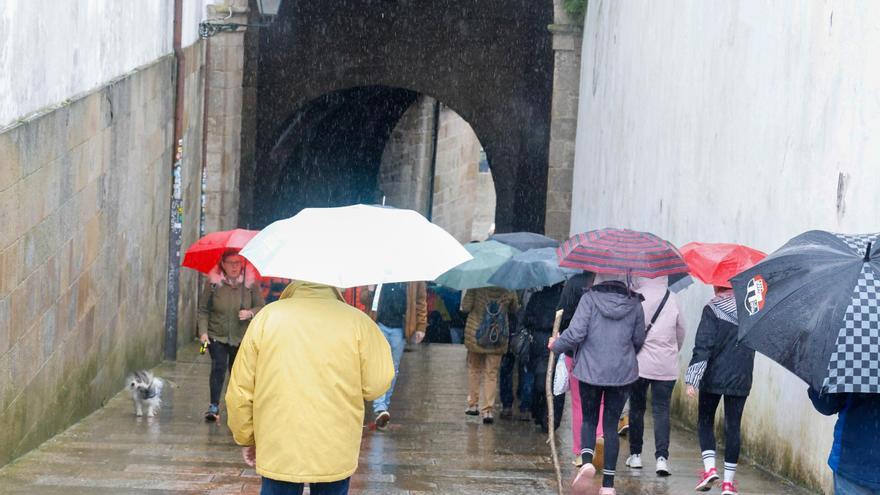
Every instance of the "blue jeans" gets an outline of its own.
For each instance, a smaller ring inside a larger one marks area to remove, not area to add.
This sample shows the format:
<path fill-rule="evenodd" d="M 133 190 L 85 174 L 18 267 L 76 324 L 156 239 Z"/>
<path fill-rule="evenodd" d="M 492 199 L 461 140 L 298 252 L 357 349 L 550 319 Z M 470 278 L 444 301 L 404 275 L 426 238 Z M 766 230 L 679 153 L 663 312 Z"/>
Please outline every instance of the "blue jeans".
<path fill-rule="evenodd" d="M 880 490 L 875 490 L 858 485 L 849 479 L 839 475 L 840 474 L 835 473 L 834 478 L 834 485 L 835 495 L 876 495 L 880 494 Z"/>
<path fill-rule="evenodd" d="M 456 327 L 450 327 L 450 335 L 452 344 L 462 344 L 464 336 L 464 329 Z"/>
<path fill-rule="evenodd" d="M 378 325 L 388 342 L 391 348 L 395 374 L 390 389 L 382 396 L 373 402 L 373 409 L 374 413 L 378 413 L 382 411 L 388 411 L 392 395 L 397 379 L 401 360 L 406 344 L 403 328 L 391 328 L 386 326 L 379 322 Z"/>
<path fill-rule="evenodd" d="M 519 375 L 519 380 L 516 394 L 519 399 L 519 411 L 524 412 L 531 410 L 532 392 L 534 378 L 531 372 L 524 366 L 520 364 L 513 354 L 508 353 L 503 356 L 499 373 L 500 389 L 500 398 L 503 408 L 508 408 L 512 407 L 514 403 L 513 382 L 513 374 L 515 369 L 518 369 Z"/>
<path fill-rule="evenodd" d="M 264 477 L 262 480 L 261 495 L 302 495 L 305 483 L 294 483 L 274 480 Z M 309 483 L 311 495 L 347 495 L 349 492 L 350 477 L 344 480 L 327 483 Z"/>

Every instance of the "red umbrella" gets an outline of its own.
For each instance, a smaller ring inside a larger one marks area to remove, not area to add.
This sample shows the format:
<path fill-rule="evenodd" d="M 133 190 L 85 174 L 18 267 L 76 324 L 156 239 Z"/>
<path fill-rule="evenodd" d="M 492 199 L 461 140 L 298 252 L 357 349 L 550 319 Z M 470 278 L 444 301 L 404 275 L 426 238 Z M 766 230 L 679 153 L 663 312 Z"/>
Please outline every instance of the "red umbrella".
<path fill-rule="evenodd" d="M 231 250 L 241 250 L 259 231 L 239 229 L 215 232 L 208 234 L 191 245 L 186 252 L 182 265 L 206 274 L 217 266 L 224 252 Z"/>
<path fill-rule="evenodd" d="M 675 246 L 653 234 L 625 229 L 606 228 L 578 234 L 572 237 L 557 250 L 560 266 L 581 269 L 598 273 L 619 274 L 629 273 L 634 276 L 653 278 L 679 273 L 687 273 L 688 267 Z"/>
<path fill-rule="evenodd" d="M 765 253 L 742 245 L 719 243 L 702 243 L 692 242 L 682 247 L 681 251 L 692 275 L 707 284 L 721 287 L 732 288 L 729 279 L 750 268 L 755 265 L 767 256 Z"/>

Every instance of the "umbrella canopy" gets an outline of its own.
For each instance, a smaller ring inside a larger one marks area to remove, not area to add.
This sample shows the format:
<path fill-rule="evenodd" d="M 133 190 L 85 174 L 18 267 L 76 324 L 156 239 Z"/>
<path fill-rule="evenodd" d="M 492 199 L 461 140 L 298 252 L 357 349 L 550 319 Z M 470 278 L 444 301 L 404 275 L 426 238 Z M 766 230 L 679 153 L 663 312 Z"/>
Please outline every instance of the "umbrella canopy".
<path fill-rule="evenodd" d="M 822 231 L 810 231 L 795 237 L 760 263 L 731 279 L 737 302 L 740 342 L 769 357 L 794 373 L 816 389 L 831 393 L 880 393 L 880 234 L 856 235 L 835 234 Z"/>
<path fill-rule="evenodd" d="M 514 290 L 552 286 L 582 272 L 580 270 L 565 268 L 559 266 L 555 248 L 548 247 L 546 248 L 529 250 L 515 255 L 505 263 L 489 278 L 488 283 L 493 286 Z"/>
<path fill-rule="evenodd" d="M 185 253 L 182 266 L 194 269 L 202 273 L 207 274 L 217 267 L 223 253 L 229 250 L 241 250 L 253 237 L 257 235 L 258 231 L 239 229 L 215 232 L 206 235 L 191 245 Z"/>
<path fill-rule="evenodd" d="M 540 234 L 529 232 L 517 232 L 513 233 L 495 234 L 488 239 L 516 248 L 521 251 L 525 251 L 533 249 L 550 248 L 555 248 L 559 246 L 559 242 L 546 236 Z"/>
<path fill-rule="evenodd" d="M 319 283 L 342 288 L 383 283 L 430 280 L 458 265 L 471 259 L 469 253 L 448 233 L 415 211 L 377 206 L 355 205 L 336 208 L 308 208 L 290 218 L 274 222 L 253 238 L 241 252 L 264 275 Z"/>
<path fill-rule="evenodd" d="M 578 234 L 567 240 L 557 251 L 560 266 L 608 274 L 627 274 L 650 278 L 688 272 L 687 265 L 674 245 L 653 234 L 625 229 L 606 228 Z"/>
<path fill-rule="evenodd" d="M 500 267 L 520 251 L 514 248 L 496 241 L 487 241 L 468 244 L 463 247 L 472 255 L 473 259 L 450 270 L 436 279 L 436 283 L 459 290 L 471 289 L 491 286 L 489 279 Z"/>
<path fill-rule="evenodd" d="M 698 279 L 707 284 L 715 286 L 730 288 L 732 287 L 729 281 L 732 277 L 753 266 L 766 257 L 765 253 L 742 245 L 718 243 L 702 243 L 692 242 L 682 247 L 681 252 L 689 268 L 690 273 Z"/>

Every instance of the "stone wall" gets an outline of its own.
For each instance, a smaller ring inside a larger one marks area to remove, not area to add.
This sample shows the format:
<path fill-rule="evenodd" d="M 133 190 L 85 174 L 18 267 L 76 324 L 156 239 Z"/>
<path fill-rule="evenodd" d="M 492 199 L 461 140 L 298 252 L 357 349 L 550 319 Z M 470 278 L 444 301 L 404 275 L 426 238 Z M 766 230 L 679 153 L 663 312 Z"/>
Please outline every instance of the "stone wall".
<path fill-rule="evenodd" d="M 580 231 L 611 225 L 652 231 L 680 245 L 692 241 L 741 243 L 770 252 L 804 230 L 817 229 L 854 233 L 880 231 L 880 181 L 878 175 L 880 152 L 880 71 L 868 61 L 880 58 L 879 4 L 870 3 L 803 3 L 797 10 L 782 2 L 686 2 L 682 3 L 591 0 L 585 25 L 574 181 L 572 230 Z M 831 474 L 825 462 L 832 442 L 834 420 L 817 414 L 806 397 L 806 384 L 768 359 L 757 356 L 753 391 L 746 406 L 743 428 L 745 452 L 768 468 L 830 491 Z M 698 284 L 681 295 L 690 333 L 680 360 L 683 368 L 689 359 L 701 306 L 710 298 L 710 289 Z M 675 398 L 683 418 L 694 422 L 696 406 L 678 391 Z"/>
<path fill-rule="evenodd" d="M 553 83 L 553 95 L 551 107 L 550 141 L 548 153 L 548 177 L 545 234 L 560 241 L 567 239 L 570 229 L 571 207 L 580 78 L 582 31 L 580 20 L 572 19 L 565 11 L 562 0 L 554 0 L 554 24 L 549 27 L 553 37 L 554 62 Z"/>
<path fill-rule="evenodd" d="M 206 144 L 205 225 L 206 232 L 239 228 L 239 210 L 242 155 L 242 107 L 244 99 L 243 80 L 245 49 L 245 31 L 219 33 L 205 42 L 207 47 L 206 68 L 208 79 L 208 89 L 206 119 Z M 248 0 L 233 0 L 226 3 L 241 11 L 247 10 Z M 247 17 L 243 14 L 236 14 L 226 22 L 247 23 Z M 251 160 L 253 150 L 248 138 L 245 160 Z M 255 96 L 251 90 L 249 96 L 251 105 Z"/>
<path fill-rule="evenodd" d="M 168 55 L 63 106 L 31 118 L 0 134 L 0 425 L 0 465 L 29 450 L 98 407 L 123 387 L 126 372 L 156 364 L 162 355 L 163 323 L 166 290 L 173 128 L 175 60 Z M 187 97 L 183 171 L 184 187 L 184 243 L 195 239 L 198 231 L 201 113 L 199 86 L 201 47 L 198 43 L 187 49 Z M 192 292 L 196 276 L 184 273 L 181 319 L 193 319 Z"/>
<path fill-rule="evenodd" d="M 402 116 L 395 127 L 385 147 L 382 157 L 379 176 L 379 189 L 386 197 L 386 204 L 397 207 L 413 209 L 427 216 L 429 204 L 431 171 L 434 142 L 434 115 L 436 100 L 426 96 L 420 96 Z"/>
<path fill-rule="evenodd" d="M 426 215 L 430 207 L 432 211 L 431 219 L 463 243 L 487 238 L 495 220 L 495 187 L 491 172 L 480 173 L 479 168 L 481 144 L 473 129 L 463 118 L 450 108 L 440 105 L 435 169 L 433 198 L 430 197 L 432 159 L 434 155 L 434 113 L 436 100 L 427 96 L 419 96 L 415 103 L 402 115 L 386 145 L 382 158 L 378 186 L 388 205 L 416 210 Z"/>
<path fill-rule="evenodd" d="M 485 221 L 486 217 L 495 218 L 495 204 L 494 185 L 489 192 L 484 180 L 481 188 L 481 176 L 488 176 L 491 185 L 491 174 L 479 172 L 480 149 L 480 141 L 469 124 L 459 115 L 451 109 L 443 106 L 440 113 L 434 183 L 434 193 L 432 215 L 432 221 L 445 229 L 461 242 L 466 243 L 476 239 L 481 240 L 488 236 L 488 226 Z M 475 218 L 483 220 L 476 225 L 484 227 L 485 232 L 475 232 Z"/>

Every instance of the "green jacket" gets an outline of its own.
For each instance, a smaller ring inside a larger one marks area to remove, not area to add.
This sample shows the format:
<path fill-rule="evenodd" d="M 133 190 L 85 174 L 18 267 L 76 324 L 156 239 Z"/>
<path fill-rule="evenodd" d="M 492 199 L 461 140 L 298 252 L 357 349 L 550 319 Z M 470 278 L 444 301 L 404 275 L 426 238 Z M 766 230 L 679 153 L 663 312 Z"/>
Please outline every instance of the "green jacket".
<path fill-rule="evenodd" d="M 209 281 L 204 286 L 199 304 L 198 317 L 198 326 L 199 334 L 207 333 L 210 338 L 217 341 L 235 346 L 239 346 L 251 320 L 239 320 L 238 314 L 241 309 L 251 310 L 255 315 L 265 304 L 259 285 L 248 287 L 241 286 L 233 287 L 226 282 L 214 283 Z"/>

